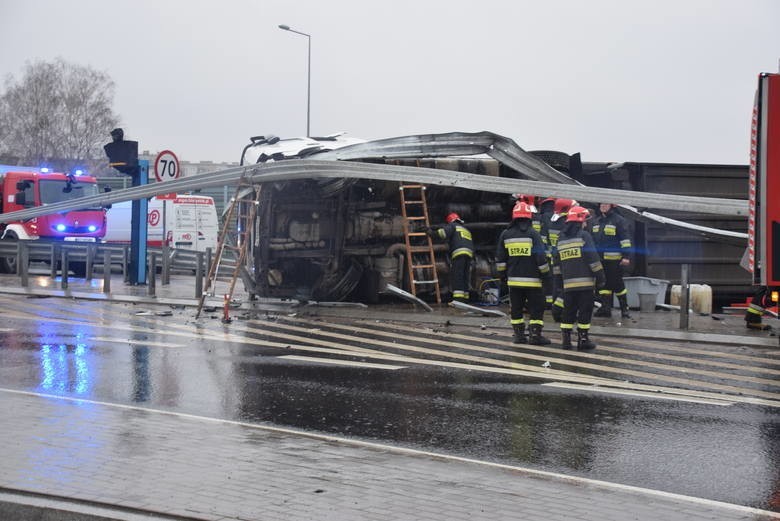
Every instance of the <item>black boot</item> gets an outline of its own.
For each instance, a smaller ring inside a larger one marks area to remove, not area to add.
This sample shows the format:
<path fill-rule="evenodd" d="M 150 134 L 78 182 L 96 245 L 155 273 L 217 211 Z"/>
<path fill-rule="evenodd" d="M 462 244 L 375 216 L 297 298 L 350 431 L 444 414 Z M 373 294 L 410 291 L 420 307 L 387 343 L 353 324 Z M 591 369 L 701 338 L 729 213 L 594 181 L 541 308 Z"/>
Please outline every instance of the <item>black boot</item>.
<path fill-rule="evenodd" d="M 561 329 L 562 337 L 562 343 L 561 347 L 565 350 L 569 350 L 573 349 L 572 338 L 572 331 L 569 329 Z"/>
<path fill-rule="evenodd" d="M 589 329 L 578 329 L 577 334 L 578 334 L 577 345 L 577 350 L 591 350 L 596 348 L 596 344 L 589 339 Z"/>
<path fill-rule="evenodd" d="M 513 326 L 514 334 L 513 339 L 513 343 L 518 344 L 525 344 L 528 342 L 528 338 L 525 332 L 525 324 L 514 324 Z"/>
<path fill-rule="evenodd" d="M 530 334 L 529 343 L 533 345 L 547 345 L 552 342 L 546 337 L 542 336 L 542 332 L 543 326 L 539 324 L 533 324 L 529 326 Z"/>
<path fill-rule="evenodd" d="M 629 308 L 627 302 L 627 294 L 617 296 L 619 303 L 621 311 L 621 318 L 632 318 L 629 312 Z"/>
<path fill-rule="evenodd" d="M 594 316 L 599 317 L 604 317 L 611 318 L 612 309 L 612 293 L 608 294 L 601 294 L 599 295 L 601 306 L 598 310 L 595 311 Z"/>

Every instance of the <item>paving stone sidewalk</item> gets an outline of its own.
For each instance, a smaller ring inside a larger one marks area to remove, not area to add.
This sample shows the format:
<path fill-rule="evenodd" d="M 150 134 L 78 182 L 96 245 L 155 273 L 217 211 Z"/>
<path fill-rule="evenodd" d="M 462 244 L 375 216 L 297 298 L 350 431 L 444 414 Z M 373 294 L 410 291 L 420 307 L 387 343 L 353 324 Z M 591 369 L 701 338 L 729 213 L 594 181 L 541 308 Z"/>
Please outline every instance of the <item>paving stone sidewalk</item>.
<path fill-rule="evenodd" d="M 189 519 L 218 520 L 466 520 L 637 521 L 652 520 L 745 520 L 780 519 L 751 509 L 587 481 L 540 475 L 500 466 L 285 430 L 101 403 L 0 391 L 0 413 L 6 419 L 0 432 L 0 487 L 63 497 Z"/>

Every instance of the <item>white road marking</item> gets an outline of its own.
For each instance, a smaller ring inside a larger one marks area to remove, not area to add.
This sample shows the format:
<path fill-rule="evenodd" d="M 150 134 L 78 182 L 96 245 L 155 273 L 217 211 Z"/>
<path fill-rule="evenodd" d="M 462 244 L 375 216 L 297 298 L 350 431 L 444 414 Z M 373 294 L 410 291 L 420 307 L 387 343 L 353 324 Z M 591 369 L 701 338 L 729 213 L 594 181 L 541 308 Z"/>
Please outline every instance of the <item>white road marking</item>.
<path fill-rule="evenodd" d="M 392 370 L 403 369 L 408 366 L 399 366 L 393 365 L 343 360 L 317 357 L 313 357 L 294 355 L 285 355 L 277 357 L 277 358 L 319 363 L 328 364 L 349 366 Z"/>
<path fill-rule="evenodd" d="M 432 452 L 394 446 L 291 429 L 194 415 L 190 414 L 114 403 L 10 389 L 0 387 L 0 392 L 79 403 L 85 403 L 119 409 L 140 411 L 212 423 L 219 423 L 238 426 L 265 431 L 326 441 L 351 446 L 361 447 L 417 457 L 432 457 L 437 459 L 472 464 L 522 473 L 526 475 L 596 486 L 614 490 L 626 491 L 729 510 L 747 514 L 764 516 L 769 519 L 780 519 L 780 514 L 751 507 L 639 487 L 522 467 Z"/>
<path fill-rule="evenodd" d="M 641 397 L 646 397 L 656 399 L 686 402 L 724 406 L 732 406 L 735 402 L 722 400 L 692 397 L 694 396 L 674 395 L 650 392 L 623 390 L 590 385 L 573 384 L 561 382 L 549 382 L 541 385 L 552 387 L 576 390 L 580 390 L 612 394 Z"/>

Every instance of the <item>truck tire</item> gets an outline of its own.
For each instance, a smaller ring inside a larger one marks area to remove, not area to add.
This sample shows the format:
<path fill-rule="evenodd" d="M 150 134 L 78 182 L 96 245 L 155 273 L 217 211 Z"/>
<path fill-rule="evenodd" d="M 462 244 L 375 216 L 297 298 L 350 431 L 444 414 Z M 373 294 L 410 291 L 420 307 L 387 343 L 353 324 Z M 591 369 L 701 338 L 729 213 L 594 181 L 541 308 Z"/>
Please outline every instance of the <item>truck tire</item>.
<path fill-rule="evenodd" d="M 16 274 L 17 268 L 17 259 L 15 255 L 11 257 L 0 257 L 0 273 L 11 274 Z M 18 239 L 15 233 L 9 231 L 3 240 L 8 241 L 17 241 Z"/>

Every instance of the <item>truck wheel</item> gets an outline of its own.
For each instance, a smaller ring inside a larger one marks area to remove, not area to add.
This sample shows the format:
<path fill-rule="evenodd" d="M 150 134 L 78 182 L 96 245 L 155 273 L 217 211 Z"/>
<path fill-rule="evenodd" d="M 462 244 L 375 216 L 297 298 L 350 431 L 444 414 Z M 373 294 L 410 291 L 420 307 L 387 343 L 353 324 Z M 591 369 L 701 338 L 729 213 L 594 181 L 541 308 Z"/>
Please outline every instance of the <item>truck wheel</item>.
<path fill-rule="evenodd" d="M 0 257 L 0 273 L 12 274 L 16 274 L 17 268 L 17 259 L 15 255 L 10 257 Z M 6 241 L 14 241 L 19 240 L 15 233 L 9 231 L 4 239 Z"/>

